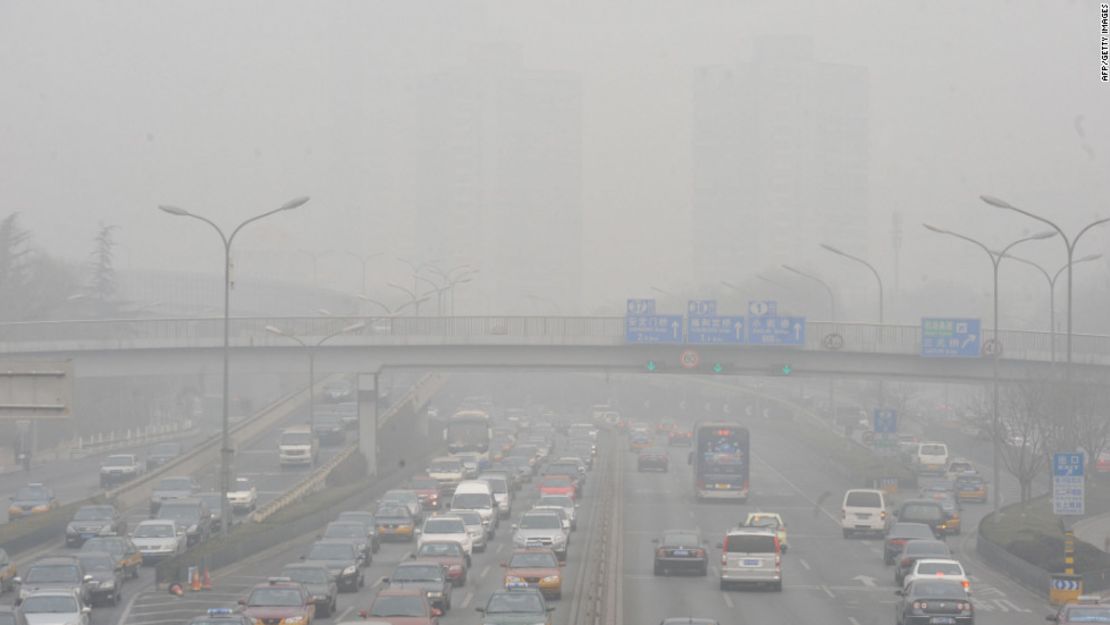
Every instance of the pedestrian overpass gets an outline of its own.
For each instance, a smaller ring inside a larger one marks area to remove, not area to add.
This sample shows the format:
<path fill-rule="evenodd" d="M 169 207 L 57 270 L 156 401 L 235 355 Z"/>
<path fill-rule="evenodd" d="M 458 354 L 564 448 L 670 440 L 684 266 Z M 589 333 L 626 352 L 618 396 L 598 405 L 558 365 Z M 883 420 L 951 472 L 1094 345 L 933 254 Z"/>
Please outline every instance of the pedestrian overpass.
<path fill-rule="evenodd" d="M 264 317 L 232 318 L 229 329 L 233 372 L 280 373 L 303 371 L 307 365 L 306 348 L 265 328 L 273 326 L 310 344 L 361 321 L 364 325 L 359 331 L 335 336 L 315 350 L 318 371 L 372 372 L 387 368 L 445 369 L 582 370 L 655 373 L 793 376 L 979 382 L 992 379 L 992 358 L 922 358 L 920 326 L 822 322 L 808 322 L 805 343 L 799 346 L 626 344 L 624 317 L 486 316 L 481 317 Z M 223 341 L 223 318 L 196 318 L 0 323 L 0 360 L 70 359 L 77 377 L 100 377 L 191 374 L 219 371 Z M 1047 378 L 1063 370 L 1065 336 L 1056 335 L 1057 363 L 1052 363 L 1052 338 L 1048 332 L 1000 331 L 997 337 L 1004 349 L 999 361 L 999 378 L 1012 381 Z M 1093 381 L 1110 382 L 1110 335 L 1073 335 L 1074 374 Z"/>

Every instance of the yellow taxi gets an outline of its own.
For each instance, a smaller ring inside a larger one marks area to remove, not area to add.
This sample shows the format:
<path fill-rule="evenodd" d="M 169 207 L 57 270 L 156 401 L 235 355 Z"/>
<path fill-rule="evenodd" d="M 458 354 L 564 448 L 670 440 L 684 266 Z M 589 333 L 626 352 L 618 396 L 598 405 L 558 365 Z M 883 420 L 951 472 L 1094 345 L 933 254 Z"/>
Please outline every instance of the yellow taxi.
<path fill-rule="evenodd" d="M 98 536 L 88 539 L 82 546 L 81 551 L 103 552 L 108 553 L 116 559 L 118 565 L 126 575 L 132 578 L 137 578 L 143 562 L 142 552 L 137 548 L 130 538 L 123 536 Z"/>
<path fill-rule="evenodd" d="M 955 481 L 955 491 L 958 499 L 962 502 L 966 501 L 971 502 L 986 503 L 988 496 L 986 481 L 982 477 L 975 473 L 965 473 L 958 476 Z"/>
<path fill-rule="evenodd" d="M 526 587 L 538 589 L 546 599 L 557 599 L 561 597 L 562 579 L 561 563 L 551 548 L 520 548 L 513 551 L 508 562 L 501 565 L 506 568 L 503 582 L 506 589 Z"/>
<path fill-rule="evenodd" d="M 6 592 L 14 587 L 14 579 L 17 575 L 16 566 L 4 549 L 0 547 L 0 593 Z"/>
<path fill-rule="evenodd" d="M 378 536 L 380 541 L 400 541 L 409 542 L 415 539 L 415 522 L 410 512 L 406 507 L 398 505 L 388 505 L 379 509 L 375 514 L 375 523 Z"/>
<path fill-rule="evenodd" d="M 52 490 L 40 483 L 31 483 L 19 489 L 12 498 L 8 511 L 9 521 L 29 516 L 47 513 L 59 507 L 59 503 L 55 497 Z"/>
<path fill-rule="evenodd" d="M 748 514 L 742 526 L 771 529 L 775 531 L 780 547 L 781 551 L 785 553 L 788 549 L 787 532 L 787 528 L 780 514 L 771 512 L 753 512 Z"/>

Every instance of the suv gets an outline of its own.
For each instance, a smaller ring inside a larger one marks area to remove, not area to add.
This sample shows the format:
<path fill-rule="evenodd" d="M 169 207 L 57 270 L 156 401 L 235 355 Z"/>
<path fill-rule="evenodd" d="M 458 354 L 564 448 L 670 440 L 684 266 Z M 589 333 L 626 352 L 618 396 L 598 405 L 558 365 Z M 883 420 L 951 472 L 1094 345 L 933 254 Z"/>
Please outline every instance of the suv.
<path fill-rule="evenodd" d="M 781 550 L 776 533 L 771 530 L 759 528 L 737 528 L 729 531 L 718 548 L 722 549 L 720 581 L 720 590 L 727 590 L 732 584 L 743 583 L 770 584 L 773 590 L 782 591 L 783 578 L 781 567 Z"/>
<path fill-rule="evenodd" d="M 281 468 L 288 466 L 311 466 L 315 464 L 318 450 L 318 442 L 310 426 L 293 426 L 283 430 L 278 441 L 279 461 Z"/>
<path fill-rule="evenodd" d="M 888 527 L 887 505 L 883 491 L 870 489 L 853 489 L 846 492 L 843 500 L 840 521 L 844 538 L 849 538 L 855 533 L 884 533 Z"/>
<path fill-rule="evenodd" d="M 146 457 L 146 465 L 148 470 L 157 468 L 166 464 L 175 458 L 181 455 L 183 451 L 182 444 L 178 442 L 164 442 L 158 444 L 151 448 Z"/>
<path fill-rule="evenodd" d="M 188 498 L 193 496 L 200 488 L 190 476 L 172 476 L 162 478 L 155 487 L 150 498 L 150 513 L 152 517 L 157 514 L 163 502 L 171 500 Z"/>
<path fill-rule="evenodd" d="M 118 454 L 108 456 L 104 461 L 99 470 L 99 479 L 101 488 L 109 488 L 114 485 L 128 481 L 140 475 L 143 468 L 134 454 Z"/>
<path fill-rule="evenodd" d="M 944 535 L 948 516 L 940 503 L 930 499 L 912 499 L 903 502 L 895 516 L 899 522 L 908 523 L 919 523 L 928 525 L 937 539 Z"/>
<path fill-rule="evenodd" d="M 112 505 L 86 505 L 81 507 L 75 512 L 73 519 L 66 525 L 65 536 L 66 547 L 79 547 L 88 539 L 97 536 L 121 535 L 126 533 L 127 522 Z"/>
<path fill-rule="evenodd" d="M 91 575 L 87 574 L 79 560 L 73 556 L 51 556 L 38 559 L 30 565 L 24 575 L 13 579 L 19 588 L 17 604 L 33 593 L 41 591 L 64 591 L 76 594 L 84 605 L 89 605 L 91 597 L 91 584 L 95 580 Z"/>
<path fill-rule="evenodd" d="M 184 530 L 187 540 L 186 546 L 193 546 L 208 539 L 211 531 L 212 515 L 207 505 L 201 499 L 182 499 L 163 503 L 156 518 L 164 520 L 173 520 L 179 528 Z"/>

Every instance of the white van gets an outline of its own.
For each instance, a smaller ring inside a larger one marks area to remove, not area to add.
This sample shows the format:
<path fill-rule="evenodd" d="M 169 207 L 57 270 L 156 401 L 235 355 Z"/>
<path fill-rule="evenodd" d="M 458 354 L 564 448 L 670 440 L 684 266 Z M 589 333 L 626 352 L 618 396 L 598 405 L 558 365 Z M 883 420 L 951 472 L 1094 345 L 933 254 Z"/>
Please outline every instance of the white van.
<path fill-rule="evenodd" d="M 280 434 L 278 443 L 279 459 L 280 466 L 313 465 L 317 459 L 318 446 L 317 439 L 310 426 L 306 425 L 287 427 Z"/>
<path fill-rule="evenodd" d="M 489 482 L 478 480 L 468 480 L 460 483 L 454 493 L 450 506 L 452 510 L 472 510 L 478 512 L 481 516 L 483 525 L 487 528 L 489 538 L 493 539 L 495 528 L 498 523 L 498 507 L 493 495 Z"/>
<path fill-rule="evenodd" d="M 491 492 L 498 507 L 500 519 L 509 518 L 511 515 L 511 507 L 512 503 L 508 477 L 503 473 L 483 473 L 478 476 L 478 481 L 486 481 L 491 486 Z"/>
<path fill-rule="evenodd" d="M 857 533 L 885 533 L 889 524 L 889 515 L 887 511 L 887 503 L 883 491 L 871 489 L 851 489 L 846 492 L 842 503 L 841 524 L 844 538 L 848 538 Z"/>
<path fill-rule="evenodd" d="M 932 441 L 934 442 L 923 442 L 918 445 L 915 461 L 916 466 L 919 474 L 925 474 L 944 475 L 949 461 L 949 456 L 948 449 L 945 443 Z"/>

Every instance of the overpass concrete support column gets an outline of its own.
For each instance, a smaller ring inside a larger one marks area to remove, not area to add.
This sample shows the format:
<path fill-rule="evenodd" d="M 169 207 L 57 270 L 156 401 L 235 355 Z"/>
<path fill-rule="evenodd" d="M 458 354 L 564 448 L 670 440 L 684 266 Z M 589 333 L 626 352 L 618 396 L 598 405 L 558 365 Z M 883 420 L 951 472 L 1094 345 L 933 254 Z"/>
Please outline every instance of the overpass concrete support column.
<path fill-rule="evenodd" d="M 357 380 L 359 449 L 367 461 L 367 471 L 369 476 L 378 475 L 378 389 L 379 373 L 360 373 Z"/>

